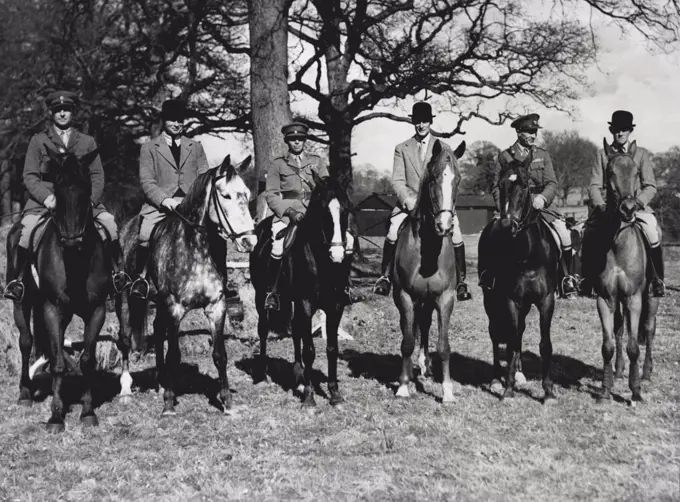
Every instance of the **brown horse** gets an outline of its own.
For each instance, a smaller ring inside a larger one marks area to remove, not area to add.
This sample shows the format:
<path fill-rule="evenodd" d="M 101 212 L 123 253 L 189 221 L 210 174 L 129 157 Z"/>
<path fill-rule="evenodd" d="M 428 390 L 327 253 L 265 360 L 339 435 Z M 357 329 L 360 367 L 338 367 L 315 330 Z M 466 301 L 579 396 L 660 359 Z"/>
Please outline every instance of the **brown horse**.
<path fill-rule="evenodd" d="M 416 208 L 400 233 L 396 245 L 396 253 L 391 275 L 394 284 L 393 297 L 400 314 L 400 325 L 403 335 L 401 347 L 402 366 L 397 397 L 409 397 L 408 383 L 412 376 L 411 358 L 417 336 L 421 338 L 419 361 L 423 375 L 431 374 L 428 350 L 430 328 L 433 310 L 437 310 L 439 335 L 437 345 L 437 351 L 441 359 L 443 378 L 443 402 L 453 402 L 453 385 L 450 374 L 450 349 L 448 330 L 456 293 L 457 270 L 451 237 L 457 192 L 460 179 L 457 162 L 465 150 L 465 142 L 461 143 L 454 152 L 444 143 L 437 140 L 433 147 L 433 153 L 422 180 Z"/>
<path fill-rule="evenodd" d="M 603 266 L 592 282 L 597 298 L 597 306 L 603 332 L 602 354 L 604 363 L 602 388 L 597 397 L 598 402 L 610 400 L 614 377 L 612 365 L 612 359 L 616 350 L 617 355 L 616 368 L 619 377 L 623 370 L 622 341 L 624 330 L 628 333 L 627 352 L 630 363 L 629 380 L 633 403 L 642 401 L 639 366 L 640 342 L 647 344 L 642 378 L 649 378 L 652 370 L 651 348 L 656 328 L 656 314 L 660 300 L 652 296 L 648 289 L 647 250 L 641 230 L 635 223 L 636 200 L 634 193 L 638 170 L 634 159 L 636 144 L 632 143 L 627 153 L 615 152 L 604 140 L 604 147 L 608 160 L 607 212 L 602 216 L 604 233 L 607 238 L 606 246 L 597 253 L 606 253 Z"/>

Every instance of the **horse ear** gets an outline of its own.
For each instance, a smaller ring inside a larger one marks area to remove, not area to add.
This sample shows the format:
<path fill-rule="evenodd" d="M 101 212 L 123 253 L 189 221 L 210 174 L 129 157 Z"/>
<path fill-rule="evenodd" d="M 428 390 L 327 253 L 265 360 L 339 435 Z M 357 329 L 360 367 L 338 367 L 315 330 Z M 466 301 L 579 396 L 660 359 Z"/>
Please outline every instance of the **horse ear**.
<path fill-rule="evenodd" d="M 320 177 L 316 171 L 312 170 L 312 177 L 314 181 L 315 186 L 318 185 L 324 185 L 325 187 L 325 180 L 321 177 Z"/>
<path fill-rule="evenodd" d="M 466 148 L 466 144 L 465 140 L 463 140 L 454 151 L 454 155 L 458 160 L 462 157 L 465 152 Z"/>
<path fill-rule="evenodd" d="M 236 169 L 236 170 L 239 174 L 244 172 L 247 170 L 250 165 L 252 158 L 251 154 L 247 156 L 241 163 Z"/>
<path fill-rule="evenodd" d="M 634 157 L 636 153 L 637 149 L 636 141 L 635 140 L 630 144 L 629 151 L 630 155 Z"/>
<path fill-rule="evenodd" d="M 229 154 L 227 154 L 218 168 L 217 172 L 217 176 L 225 176 L 229 179 L 234 174 L 234 169 L 231 164 L 231 159 Z"/>
<path fill-rule="evenodd" d="M 432 154 L 432 158 L 435 158 L 439 156 L 441 152 L 442 148 L 442 147 L 441 143 L 439 139 L 436 139 L 433 145 Z"/>
<path fill-rule="evenodd" d="M 603 146 L 606 157 L 609 158 L 614 154 L 614 152 L 610 145 L 607 142 L 606 138 L 603 138 Z"/>

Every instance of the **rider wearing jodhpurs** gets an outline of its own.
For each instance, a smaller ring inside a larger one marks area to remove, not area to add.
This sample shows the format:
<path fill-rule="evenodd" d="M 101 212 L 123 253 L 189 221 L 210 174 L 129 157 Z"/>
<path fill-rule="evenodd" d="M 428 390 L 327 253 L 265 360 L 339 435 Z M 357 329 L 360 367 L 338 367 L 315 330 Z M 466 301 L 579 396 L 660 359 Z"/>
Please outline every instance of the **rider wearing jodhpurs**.
<path fill-rule="evenodd" d="M 16 250 L 17 276 L 6 285 L 3 297 L 16 301 L 21 301 L 25 291 L 23 277 L 30 259 L 29 250 L 31 235 L 38 224 L 48 211 L 56 209 L 56 199 L 53 193 L 54 172 L 50 172 L 50 164 L 47 149 L 60 153 L 71 153 L 79 158 L 98 149 L 94 138 L 79 131 L 73 127 L 73 116 L 78 100 L 77 94 L 61 90 L 50 93 L 45 100 L 50 112 L 52 122 L 45 131 L 35 134 L 30 141 L 26 155 L 23 173 L 23 181 L 30 197 L 24 209 L 24 215 L 21 221 L 22 227 L 19 243 Z M 114 289 L 118 294 L 128 283 L 128 278 L 119 265 L 122 253 L 118 240 L 117 226 L 113 215 L 106 211 L 101 202 L 105 179 L 100 157 L 98 154 L 89 166 L 91 186 L 91 198 L 95 223 L 99 230 L 103 229 L 106 236 L 105 243 L 108 248 L 113 272 L 112 281 Z"/>
<path fill-rule="evenodd" d="M 567 271 L 571 270 L 572 252 L 571 236 L 564 219 L 559 217 L 553 211 L 546 211 L 554 199 L 557 193 L 557 182 L 550 156 L 547 151 L 534 145 L 539 127 L 539 114 L 529 114 L 518 118 L 511 123 L 511 127 L 516 130 L 518 138 L 514 144 L 499 154 L 496 168 L 495 179 L 492 192 L 497 211 L 500 215 L 500 191 L 498 183 L 502 175 L 513 161 L 524 162 L 531 154 L 532 158 L 527 171 L 530 178 L 533 208 L 541 211 L 541 218 L 557 235 L 557 243 L 562 252 L 563 267 L 566 273 L 562 282 L 562 291 L 565 296 L 574 295 L 577 291 L 577 285 L 573 276 L 569 275 Z M 486 254 L 480 257 L 480 286 L 488 290 L 493 289 L 495 281 L 495 275 L 492 270 L 493 262 Z"/>
<path fill-rule="evenodd" d="M 587 295 L 591 293 L 594 279 L 604 268 L 607 251 L 611 242 L 603 242 L 603 238 L 612 235 L 606 231 L 608 223 L 607 210 L 606 189 L 608 184 L 607 173 L 608 161 L 604 149 L 600 149 L 592 169 L 589 191 L 593 210 L 586 223 L 583 239 L 582 254 L 582 270 L 584 278 L 580 286 L 581 294 Z M 647 245 L 652 278 L 650 282 L 650 290 L 653 297 L 665 297 L 664 272 L 660 230 L 654 214 L 649 205 L 657 190 L 650 152 L 643 148 L 637 146 L 633 159 L 638 168 L 635 196 L 639 210 L 635 212 L 636 222 L 643 234 Z M 624 110 L 617 110 L 612 115 L 609 130 L 613 137 L 612 148 L 619 152 L 628 152 L 630 147 L 629 137 L 635 126 L 632 113 Z"/>
<path fill-rule="evenodd" d="M 199 175 L 207 171 L 209 167 L 205 153 L 201 143 L 182 135 L 186 111 L 184 101 L 170 99 L 162 103 L 161 116 L 163 126 L 161 134 L 142 145 L 140 153 L 139 175 L 141 187 L 144 193 L 146 201 L 141 210 L 141 222 L 136 255 L 137 277 L 132 285 L 130 294 L 142 298 L 147 298 L 149 291 L 149 284 L 143 274 L 149 254 L 149 242 L 154 226 L 176 208 L 188 192 L 191 185 Z"/>
<path fill-rule="evenodd" d="M 411 117 L 415 130 L 414 136 L 396 146 L 394 153 L 392 184 L 398 198 L 398 202 L 391 214 L 388 232 L 385 239 L 381 267 L 381 276 L 374 286 L 373 292 L 380 295 L 387 296 L 391 288 L 391 280 L 389 274 L 394 257 L 399 229 L 409 214 L 416 207 L 422 174 L 426 168 L 432 156 L 432 150 L 435 139 L 431 133 L 431 127 L 434 117 L 430 103 L 418 102 L 413 105 Z M 466 276 L 465 249 L 460 229 L 459 220 L 454 207 L 454 213 L 452 239 L 459 281 L 456 288 L 458 301 L 471 300 L 471 295 L 465 282 Z"/>
<path fill-rule="evenodd" d="M 272 246 L 269 263 L 269 275 L 270 283 L 264 305 L 267 310 L 280 311 L 280 301 L 277 289 L 284 249 L 285 230 L 291 222 L 297 224 L 301 222 L 305 214 L 315 184 L 312 173 L 314 172 L 320 177 L 329 176 L 327 168 L 320 156 L 303 152 L 307 138 L 308 126 L 302 123 L 294 122 L 282 127 L 281 131 L 288 146 L 288 153 L 274 159 L 267 172 L 265 197 L 268 206 L 274 214 L 272 222 Z M 354 246 L 354 237 L 348 229 L 346 236 L 346 254 L 352 254 Z M 351 302 L 351 292 L 347 289 L 347 302 Z"/>

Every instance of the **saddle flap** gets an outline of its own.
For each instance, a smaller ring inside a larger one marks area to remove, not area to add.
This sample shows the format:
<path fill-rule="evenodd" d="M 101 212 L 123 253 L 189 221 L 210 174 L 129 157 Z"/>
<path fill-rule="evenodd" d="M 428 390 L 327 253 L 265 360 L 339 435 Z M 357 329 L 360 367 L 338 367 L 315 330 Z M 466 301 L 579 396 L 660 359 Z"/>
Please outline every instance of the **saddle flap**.
<path fill-rule="evenodd" d="M 35 225 L 32 229 L 27 229 L 31 231 L 29 242 L 29 246 L 28 250 L 32 256 L 37 250 L 39 246 L 41 240 L 44 235 L 46 228 L 46 223 L 50 218 L 50 214 L 46 212 L 40 216 Z"/>
<path fill-rule="evenodd" d="M 277 236 L 277 238 L 281 238 L 281 233 L 285 232 L 283 244 L 283 252 L 285 256 L 292 247 L 294 243 L 296 236 L 298 228 L 296 224 L 290 223 L 285 229 L 281 230 Z"/>

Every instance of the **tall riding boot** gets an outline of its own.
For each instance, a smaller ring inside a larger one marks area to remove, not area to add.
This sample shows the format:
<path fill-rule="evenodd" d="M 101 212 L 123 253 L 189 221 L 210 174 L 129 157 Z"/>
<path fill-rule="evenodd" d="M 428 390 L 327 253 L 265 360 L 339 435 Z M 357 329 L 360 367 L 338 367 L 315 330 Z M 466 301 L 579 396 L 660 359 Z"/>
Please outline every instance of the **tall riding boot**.
<path fill-rule="evenodd" d="M 266 295 L 264 305 L 265 310 L 269 310 L 280 311 L 280 300 L 277 292 L 277 288 L 280 271 L 282 258 L 274 258 L 270 256 L 269 261 L 269 272 L 270 286 Z"/>
<path fill-rule="evenodd" d="M 138 245 L 136 251 L 136 270 L 135 270 L 137 277 L 130 287 L 130 295 L 143 299 L 147 299 L 148 297 L 150 287 L 148 281 L 143 276 L 149 256 L 149 247 Z"/>
<path fill-rule="evenodd" d="M 665 290 L 664 277 L 665 275 L 663 258 L 661 245 L 649 250 L 650 258 L 654 275 L 650 283 L 651 292 L 653 297 L 665 297 Z"/>
<path fill-rule="evenodd" d="M 564 274 L 562 281 L 562 293 L 564 297 L 570 297 L 576 294 L 578 286 L 574 277 L 571 273 L 571 267 L 573 256 L 572 248 L 568 250 L 563 250 L 562 255 Z"/>
<path fill-rule="evenodd" d="M 28 250 L 20 246 L 17 246 L 16 254 L 16 267 L 15 272 L 17 276 L 7 284 L 4 290 L 4 297 L 16 301 L 22 301 L 25 291 L 25 287 L 23 283 L 23 277 L 30 258 Z"/>
<path fill-rule="evenodd" d="M 479 286 L 484 290 L 490 291 L 494 288 L 495 280 L 494 271 L 492 270 L 493 262 L 491 254 L 491 248 L 492 244 L 491 239 L 491 234 L 487 234 L 483 231 L 478 247 L 478 272 Z"/>
<path fill-rule="evenodd" d="M 586 224 L 581 247 L 581 274 L 582 278 L 578 286 L 579 291 L 578 291 L 581 296 L 591 296 L 593 292 L 593 287 L 595 276 L 595 258 L 592 253 L 597 252 L 597 246 L 593 244 L 594 236 L 593 230 L 588 227 L 588 224 Z"/>
<path fill-rule="evenodd" d="M 381 267 L 381 276 L 374 286 L 373 293 L 386 296 L 390 293 L 391 283 L 389 276 L 389 272 L 395 255 L 396 244 L 385 239 Z"/>
<path fill-rule="evenodd" d="M 131 279 L 125 271 L 121 269 L 122 255 L 122 250 L 118 240 L 114 240 L 109 243 L 109 249 L 112 271 L 112 282 L 115 293 L 118 294 L 130 284 Z"/>
<path fill-rule="evenodd" d="M 471 299 L 471 294 L 465 281 L 466 277 L 465 247 L 464 244 L 454 247 L 454 253 L 458 276 L 458 282 L 456 287 L 457 297 L 458 301 L 465 301 Z"/>

